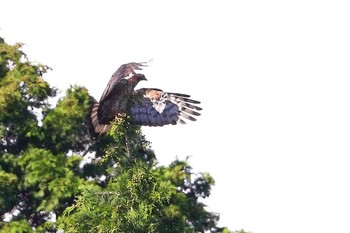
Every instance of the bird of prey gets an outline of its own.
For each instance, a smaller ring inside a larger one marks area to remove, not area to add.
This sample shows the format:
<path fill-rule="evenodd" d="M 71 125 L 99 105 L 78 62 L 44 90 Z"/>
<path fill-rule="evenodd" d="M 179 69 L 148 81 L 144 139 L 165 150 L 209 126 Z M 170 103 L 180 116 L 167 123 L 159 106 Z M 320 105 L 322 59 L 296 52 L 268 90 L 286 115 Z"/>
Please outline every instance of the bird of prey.
<path fill-rule="evenodd" d="M 121 117 L 128 115 L 131 119 L 131 123 L 144 126 L 161 126 L 170 124 L 175 125 L 178 123 L 186 124 L 185 120 L 196 121 L 195 116 L 200 116 L 199 111 L 203 109 L 198 106 L 201 102 L 190 99 L 190 95 L 177 93 L 165 92 L 157 88 L 143 88 L 135 90 L 136 85 L 143 80 L 147 80 L 143 74 L 134 72 L 141 69 L 146 66 L 146 62 L 131 62 L 120 66 L 114 73 L 108 83 L 99 101 L 92 99 L 92 103 L 88 115 L 88 123 L 93 132 L 99 134 L 106 133 L 110 127 L 110 122 Z"/>

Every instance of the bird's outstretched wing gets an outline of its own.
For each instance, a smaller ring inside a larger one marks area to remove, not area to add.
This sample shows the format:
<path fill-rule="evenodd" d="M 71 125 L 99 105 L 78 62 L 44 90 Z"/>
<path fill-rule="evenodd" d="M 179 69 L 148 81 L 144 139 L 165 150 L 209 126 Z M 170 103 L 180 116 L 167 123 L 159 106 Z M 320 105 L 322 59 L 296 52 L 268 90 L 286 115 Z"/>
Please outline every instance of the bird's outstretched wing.
<path fill-rule="evenodd" d="M 147 62 L 136 63 L 132 62 L 120 66 L 117 71 L 113 74 L 104 91 L 99 102 L 92 98 L 90 102 L 90 107 L 86 121 L 91 135 L 102 134 L 107 132 L 110 127 L 110 122 L 117 117 L 127 114 L 131 119 L 133 124 L 148 126 L 161 126 L 171 124 L 184 123 L 188 120 L 195 121 L 197 116 L 200 116 L 201 107 L 199 107 L 200 102 L 190 98 L 190 95 L 177 93 L 165 92 L 156 88 L 143 88 L 135 91 L 136 85 L 142 80 L 147 80 L 143 74 L 136 74 L 134 70 L 141 70 L 145 66 Z"/>
<path fill-rule="evenodd" d="M 197 105 L 201 102 L 194 100 L 190 99 L 190 95 L 176 93 L 164 92 L 162 90 L 154 88 L 142 88 L 135 92 L 130 105 L 130 114 L 132 121 L 136 124 L 148 126 L 161 126 L 170 124 L 174 125 L 178 123 L 186 124 L 185 120 L 195 121 L 197 119 L 194 117 L 201 115 L 198 111 L 203 109 Z"/>
<path fill-rule="evenodd" d="M 107 99 L 108 97 L 111 93 L 118 81 L 131 75 L 135 74 L 135 70 L 142 70 L 142 67 L 147 66 L 146 63 L 148 62 L 138 62 L 140 63 L 135 62 L 131 62 L 131 63 L 124 64 L 119 67 L 113 74 L 108 83 L 100 99 L 100 103 Z"/>

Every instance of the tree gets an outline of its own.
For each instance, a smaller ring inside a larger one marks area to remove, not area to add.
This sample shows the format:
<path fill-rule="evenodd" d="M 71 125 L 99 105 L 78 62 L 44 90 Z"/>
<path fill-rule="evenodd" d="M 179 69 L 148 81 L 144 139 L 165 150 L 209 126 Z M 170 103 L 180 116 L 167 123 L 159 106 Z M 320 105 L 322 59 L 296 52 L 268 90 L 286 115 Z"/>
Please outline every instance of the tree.
<path fill-rule="evenodd" d="M 217 227 L 219 215 L 206 210 L 200 199 L 208 197 L 215 180 L 207 173 L 194 174 L 188 162 L 176 160 L 168 166 L 159 166 L 154 153 L 139 127 L 130 124 L 128 118 L 113 124 L 112 129 L 108 135 L 95 138 L 91 138 L 84 123 L 86 113 L 89 107 L 91 99 L 86 88 L 79 86 L 73 86 L 68 89 L 65 96 L 60 99 L 55 107 L 49 106 L 49 99 L 56 95 L 56 89 L 51 87 L 42 77 L 50 68 L 44 65 L 31 63 L 21 49 L 21 44 L 9 45 L 0 37 L 0 214 L 3 220 L 0 224 L 1 232 L 30 232 L 34 230 L 52 232 L 62 229 L 66 232 L 203 232 L 207 230 L 214 232 L 230 232 L 226 229 Z M 83 159 L 87 156 L 93 156 L 91 163 Z"/>
<path fill-rule="evenodd" d="M 89 144 L 87 131 L 81 125 L 85 117 L 84 113 L 89 105 L 89 97 L 86 89 L 78 86 L 72 87 L 68 90 L 66 96 L 60 100 L 55 108 L 49 108 L 48 99 L 56 95 L 56 89 L 51 87 L 42 77 L 50 68 L 44 65 L 31 63 L 21 49 L 21 44 L 7 45 L 1 37 L 0 44 L 0 154 L 0 217 L 13 220 L 9 223 L 1 222 L 0 226 L 5 233 L 9 229 L 16 229 L 27 232 L 32 227 L 38 228 L 54 214 L 59 216 L 62 211 L 73 202 L 74 198 L 79 192 L 78 186 L 86 180 L 78 170 L 81 157 L 77 155 L 82 152 Z M 74 156 L 66 156 L 69 151 Z"/>
<path fill-rule="evenodd" d="M 116 143 L 109 146 L 102 163 L 113 164 L 105 175 L 110 178 L 105 187 L 94 184 L 82 185 L 82 193 L 74 205 L 66 209 L 63 216 L 59 219 L 60 227 L 68 226 L 67 232 L 188 232 L 201 232 L 217 229 L 218 215 L 206 211 L 203 204 L 197 201 L 199 197 L 205 198 L 209 196 L 210 190 L 210 185 L 215 182 L 209 174 L 199 174 L 194 178 L 190 167 L 186 161 L 174 161 L 169 167 L 157 166 L 153 151 L 149 149 L 149 144 L 141 133 L 140 128 L 130 124 L 128 119 L 119 122 L 112 127 L 111 135 Z"/>

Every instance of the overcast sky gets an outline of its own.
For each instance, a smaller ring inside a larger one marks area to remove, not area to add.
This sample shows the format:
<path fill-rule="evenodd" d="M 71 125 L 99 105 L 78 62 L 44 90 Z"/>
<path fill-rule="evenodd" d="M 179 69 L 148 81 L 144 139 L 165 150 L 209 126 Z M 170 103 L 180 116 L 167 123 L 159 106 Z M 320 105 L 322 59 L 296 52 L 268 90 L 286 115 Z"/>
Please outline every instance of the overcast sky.
<path fill-rule="evenodd" d="M 232 230 L 244 229 L 255 233 L 350 232 L 350 168 L 350 90 L 350 9 L 348 1 L 270 1 L 181 1 L 34 1 L 2 0 L 0 14 L 0 34 L 8 43 L 21 42 L 25 43 L 24 49 L 30 60 L 46 64 L 54 69 L 43 77 L 63 92 L 72 84 L 84 85 L 95 98 L 99 99 L 112 73 L 123 63 L 153 60 L 144 71 L 148 81 L 140 83 L 139 87 L 156 87 L 167 91 L 185 93 L 202 102 L 203 111 L 197 122 L 191 122 L 187 125 L 143 129 L 161 164 L 167 165 L 177 157 L 181 159 L 191 155 L 189 161 L 196 172 L 209 172 L 216 181 L 212 194 L 206 202 L 211 210 L 221 214 L 220 225 L 228 226 Z"/>

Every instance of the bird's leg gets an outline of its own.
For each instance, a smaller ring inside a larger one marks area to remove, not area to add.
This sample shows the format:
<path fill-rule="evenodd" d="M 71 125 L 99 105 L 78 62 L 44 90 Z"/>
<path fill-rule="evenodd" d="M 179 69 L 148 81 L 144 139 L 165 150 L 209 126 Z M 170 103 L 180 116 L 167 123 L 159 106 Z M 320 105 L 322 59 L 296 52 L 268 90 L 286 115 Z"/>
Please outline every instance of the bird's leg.
<path fill-rule="evenodd" d="M 126 113 L 117 113 L 117 115 L 115 115 L 115 122 L 119 124 L 121 120 L 122 119 L 126 117 Z"/>

